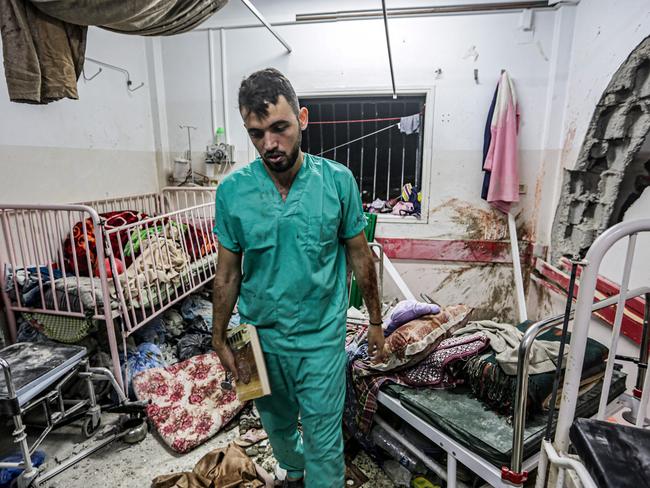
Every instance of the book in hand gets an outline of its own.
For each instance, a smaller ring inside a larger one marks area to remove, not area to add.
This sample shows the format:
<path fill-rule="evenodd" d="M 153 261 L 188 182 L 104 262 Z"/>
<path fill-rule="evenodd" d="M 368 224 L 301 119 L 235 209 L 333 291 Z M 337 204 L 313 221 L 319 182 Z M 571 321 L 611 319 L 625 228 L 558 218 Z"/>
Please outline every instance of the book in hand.
<path fill-rule="evenodd" d="M 262 397 L 270 394 L 271 390 L 263 354 L 256 328 L 249 324 L 242 324 L 227 331 L 227 342 L 233 353 L 237 367 L 238 379 L 235 386 L 238 398 L 242 402 Z"/>

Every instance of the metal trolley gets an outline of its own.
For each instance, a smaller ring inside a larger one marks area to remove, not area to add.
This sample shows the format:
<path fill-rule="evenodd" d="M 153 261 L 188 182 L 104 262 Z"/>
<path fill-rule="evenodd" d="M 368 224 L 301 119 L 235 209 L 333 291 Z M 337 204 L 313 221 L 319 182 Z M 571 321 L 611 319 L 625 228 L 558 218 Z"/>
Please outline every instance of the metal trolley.
<path fill-rule="evenodd" d="M 33 465 L 31 457 L 46 437 L 53 429 L 79 419 L 83 419 L 81 427 L 83 435 L 90 437 L 96 433 L 101 423 L 101 409 L 96 397 L 94 381 L 105 380 L 110 382 L 118 396 L 118 405 L 124 405 L 128 402 L 111 372 L 104 368 L 93 368 L 89 366 L 85 347 L 50 343 L 17 343 L 0 350 L 0 366 L 3 374 L 0 378 L 0 416 L 13 418 L 14 429 L 12 437 L 22 456 L 21 462 L 0 462 L 0 468 L 18 468 L 23 469 L 17 481 L 17 488 L 24 488 L 37 485 L 64 470 L 114 439 L 110 437 L 93 448 L 77 454 L 49 472 L 42 473 Z M 37 439 L 29 446 L 26 430 L 25 416 L 38 407 L 42 407 L 46 424 Z M 78 399 L 66 398 L 66 388 L 73 382 L 85 382 L 87 394 Z"/>

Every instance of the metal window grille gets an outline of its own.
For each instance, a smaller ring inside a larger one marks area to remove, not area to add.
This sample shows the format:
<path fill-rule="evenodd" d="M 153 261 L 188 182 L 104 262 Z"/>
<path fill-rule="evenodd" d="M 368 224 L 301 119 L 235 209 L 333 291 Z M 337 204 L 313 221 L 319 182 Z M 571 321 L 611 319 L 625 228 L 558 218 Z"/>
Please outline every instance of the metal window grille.
<path fill-rule="evenodd" d="M 313 98 L 301 98 L 300 104 L 309 110 L 309 125 L 303 134 L 302 151 L 332 159 L 347 166 L 355 176 L 364 203 L 369 203 L 377 199 L 387 200 L 399 196 L 404 184 L 409 183 L 420 190 L 422 170 L 422 150 L 425 95 L 409 95 L 393 100 L 391 96 L 369 96 Z M 397 126 L 400 117 L 421 114 L 420 131 L 409 135 L 402 133 Z"/>

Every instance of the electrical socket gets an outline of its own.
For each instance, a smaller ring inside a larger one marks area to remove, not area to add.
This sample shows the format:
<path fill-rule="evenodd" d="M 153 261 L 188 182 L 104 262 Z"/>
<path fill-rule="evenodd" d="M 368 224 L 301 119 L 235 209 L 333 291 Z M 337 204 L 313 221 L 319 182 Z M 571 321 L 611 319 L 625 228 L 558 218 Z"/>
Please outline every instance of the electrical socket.
<path fill-rule="evenodd" d="M 526 194 L 527 192 L 527 185 L 525 184 L 519 184 L 519 194 L 522 195 Z"/>

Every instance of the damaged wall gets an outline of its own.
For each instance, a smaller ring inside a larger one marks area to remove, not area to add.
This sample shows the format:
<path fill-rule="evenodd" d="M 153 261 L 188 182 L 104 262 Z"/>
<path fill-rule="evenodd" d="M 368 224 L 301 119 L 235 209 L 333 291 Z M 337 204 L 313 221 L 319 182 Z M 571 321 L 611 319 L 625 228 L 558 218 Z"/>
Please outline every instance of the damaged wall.
<path fill-rule="evenodd" d="M 125 77 L 122 73 L 104 68 L 95 79 L 85 82 L 82 76 L 78 82 L 79 100 L 61 100 L 45 106 L 18 104 L 9 101 L 3 71 L 0 66 L 0 139 L 0 201 L 7 203 L 58 203 L 157 191 L 156 159 L 152 121 L 151 85 L 148 75 L 144 38 L 117 34 L 91 27 L 88 32 L 87 56 L 128 69 L 136 85 L 143 81 L 146 86 L 132 93 L 127 90 Z M 90 77 L 96 73 L 98 68 L 94 63 L 86 62 L 86 75 Z"/>
<path fill-rule="evenodd" d="M 567 91 L 567 103 L 557 120 L 562 129 L 562 149 L 556 164 L 548 167 L 555 177 L 543 184 L 543 208 L 553 210 L 538 222 L 538 238 L 549 243 L 553 231 L 552 260 L 565 251 L 574 252 L 586 245 L 620 216 L 620 198 L 627 194 L 625 167 L 640 169 L 649 140 L 644 141 L 648 111 L 648 37 L 650 30 L 650 11 L 646 0 L 613 1 L 597 0 L 582 0 L 577 8 L 571 55 L 571 69 Z M 567 299 L 532 281 L 529 290 L 528 302 L 531 313 L 539 317 L 563 314 Z M 638 238 L 635 265 L 632 270 L 630 287 L 647 284 L 650 277 L 646 264 L 650 258 L 650 236 L 644 235 Z M 620 284 L 626 243 L 620 242 L 606 254 L 599 273 Z M 650 211 L 650 194 L 646 189 L 624 214 L 623 220 L 646 217 Z M 612 328 L 596 318 L 590 323 L 589 336 L 607 344 Z M 618 353 L 631 356 L 638 355 L 638 347 L 626 337 L 621 337 Z M 628 375 L 627 386 L 632 386 L 636 377 L 636 367 L 628 363 L 623 363 Z M 632 53 L 638 45 L 645 52 L 646 60 Z M 575 176 L 585 176 L 585 185 L 577 184 Z M 623 186 L 623 195 L 615 193 L 620 182 Z M 555 210 L 559 219 L 554 224 Z M 561 207 L 555 208 L 559 199 Z"/>
<path fill-rule="evenodd" d="M 617 221 L 614 213 L 626 171 L 635 159 L 643 144 L 650 129 L 650 36 L 637 47 L 613 76 L 596 107 L 575 166 L 565 171 L 553 229 L 552 242 L 553 258 L 557 259 L 561 254 L 583 255 L 598 235 Z"/>
<path fill-rule="evenodd" d="M 565 102 L 554 110 L 552 125 L 560 130 L 559 143 L 560 152 L 546 161 L 543 182 L 540 188 L 539 208 L 541 209 L 537 223 L 537 241 L 543 244 L 550 244 L 554 220 L 558 203 L 565 188 L 563 184 L 565 170 L 572 170 L 576 168 L 583 143 L 591 124 L 596 107 L 614 75 L 632 52 L 650 33 L 650 11 L 646 0 L 582 0 L 575 9 L 575 19 L 570 38 L 565 40 L 564 46 L 569 59 L 570 72 L 564 94 Z M 595 211 L 593 207 L 588 212 Z"/>

